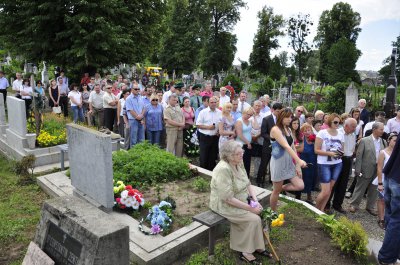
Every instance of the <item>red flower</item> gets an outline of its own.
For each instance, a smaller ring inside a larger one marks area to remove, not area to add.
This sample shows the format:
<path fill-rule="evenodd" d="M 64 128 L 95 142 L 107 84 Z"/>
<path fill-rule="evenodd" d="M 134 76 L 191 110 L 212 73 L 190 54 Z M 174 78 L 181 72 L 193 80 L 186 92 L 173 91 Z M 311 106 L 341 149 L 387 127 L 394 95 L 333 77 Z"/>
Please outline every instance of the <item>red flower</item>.
<path fill-rule="evenodd" d="M 135 194 L 136 193 L 132 190 L 129 190 L 128 193 L 129 196 L 134 196 Z"/>
<path fill-rule="evenodd" d="M 122 198 L 116 198 L 116 202 L 119 203 L 120 203 L 121 199 Z"/>
<path fill-rule="evenodd" d="M 310 136 L 309 134 L 308 140 L 311 142 L 315 142 L 316 136 L 315 134 L 311 134 Z"/>
<path fill-rule="evenodd" d="M 132 186 L 130 185 L 128 185 L 124 188 L 127 190 L 132 190 Z"/>
<path fill-rule="evenodd" d="M 125 209 L 126 207 L 126 206 L 122 204 L 121 203 L 119 207 L 122 209 Z"/>

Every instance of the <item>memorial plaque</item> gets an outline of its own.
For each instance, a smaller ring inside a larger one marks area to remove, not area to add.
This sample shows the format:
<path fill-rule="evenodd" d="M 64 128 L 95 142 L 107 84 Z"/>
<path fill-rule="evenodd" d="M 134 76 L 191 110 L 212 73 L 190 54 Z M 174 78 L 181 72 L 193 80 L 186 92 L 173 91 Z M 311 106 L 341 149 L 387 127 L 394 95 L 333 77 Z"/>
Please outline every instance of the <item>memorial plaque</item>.
<path fill-rule="evenodd" d="M 67 233 L 54 224 L 53 222 L 49 221 L 48 231 L 46 237 L 43 250 L 50 257 L 54 260 L 56 265 L 74 265 L 78 263 L 81 253 L 82 248 L 82 244 Z"/>

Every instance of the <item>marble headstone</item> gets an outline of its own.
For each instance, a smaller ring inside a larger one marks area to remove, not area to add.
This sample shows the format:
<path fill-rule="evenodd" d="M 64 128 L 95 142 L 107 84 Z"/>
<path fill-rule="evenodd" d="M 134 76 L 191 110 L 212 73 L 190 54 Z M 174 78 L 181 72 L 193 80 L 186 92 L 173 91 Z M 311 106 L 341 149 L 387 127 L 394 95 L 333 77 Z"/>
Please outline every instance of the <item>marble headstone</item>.
<path fill-rule="evenodd" d="M 7 96 L 8 119 L 9 123 L 9 129 L 20 136 L 25 137 L 27 132 L 27 125 L 26 116 L 25 105 L 25 101 L 12 96 Z"/>
<path fill-rule="evenodd" d="M 69 161 L 71 177 L 71 183 L 74 188 L 74 194 L 78 196 L 83 197 L 99 207 L 104 207 L 105 210 L 111 210 L 114 204 L 112 160 L 112 145 L 110 136 L 82 126 L 74 124 L 67 124 L 67 130 L 69 151 Z"/>
<path fill-rule="evenodd" d="M 348 113 L 350 112 L 352 108 L 354 108 L 358 106 L 358 89 L 354 86 L 353 81 L 346 90 L 345 107 L 345 112 Z"/>
<path fill-rule="evenodd" d="M 30 242 L 27 252 L 22 263 L 22 265 L 53 265 L 56 263 L 41 249 L 40 249 L 38 245 L 33 242 Z"/>

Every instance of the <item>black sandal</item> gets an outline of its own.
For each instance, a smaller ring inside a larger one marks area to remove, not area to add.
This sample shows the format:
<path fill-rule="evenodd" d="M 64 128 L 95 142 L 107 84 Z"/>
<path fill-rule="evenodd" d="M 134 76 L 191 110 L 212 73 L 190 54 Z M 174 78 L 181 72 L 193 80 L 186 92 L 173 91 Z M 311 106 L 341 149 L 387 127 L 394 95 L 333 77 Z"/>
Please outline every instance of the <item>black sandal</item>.
<path fill-rule="evenodd" d="M 260 252 L 259 251 L 255 251 L 255 253 L 261 256 L 263 256 L 269 258 L 273 258 L 273 256 L 269 251 L 265 250 Z"/>
<path fill-rule="evenodd" d="M 259 265 L 262 264 L 257 261 L 257 259 L 251 260 L 249 260 L 245 255 L 244 257 L 243 253 L 240 253 L 240 256 L 239 256 L 241 260 L 245 261 L 247 263 L 251 264 L 255 264 Z"/>

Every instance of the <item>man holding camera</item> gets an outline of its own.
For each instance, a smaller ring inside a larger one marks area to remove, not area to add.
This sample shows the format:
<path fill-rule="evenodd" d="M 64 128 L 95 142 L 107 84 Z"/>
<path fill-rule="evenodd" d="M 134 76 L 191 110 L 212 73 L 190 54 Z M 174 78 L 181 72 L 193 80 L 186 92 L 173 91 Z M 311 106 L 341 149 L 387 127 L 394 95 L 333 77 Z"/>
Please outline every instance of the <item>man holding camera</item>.
<path fill-rule="evenodd" d="M 377 198 L 377 193 L 376 186 L 372 184 L 372 180 L 376 177 L 377 171 L 377 161 L 380 150 L 384 149 L 386 145 L 382 137 L 384 130 L 384 124 L 380 122 L 375 122 L 372 126 L 372 134 L 369 136 L 361 139 L 356 153 L 355 175 L 357 179 L 357 183 L 352 197 L 350 201 L 351 207 L 350 205 L 349 211 L 353 213 L 357 211 L 366 190 L 368 189 L 367 198 L 366 211 L 375 217 L 377 214 L 374 209 Z"/>
<path fill-rule="evenodd" d="M 218 144 L 219 138 L 217 134 L 218 124 L 222 116 L 221 111 L 216 108 L 218 100 L 216 97 L 211 97 L 209 101 L 209 106 L 205 109 L 201 110 L 196 120 L 196 125 L 198 129 L 199 133 L 200 157 L 200 167 L 207 169 L 212 171 L 216 165 L 216 161 L 218 153 Z"/>

